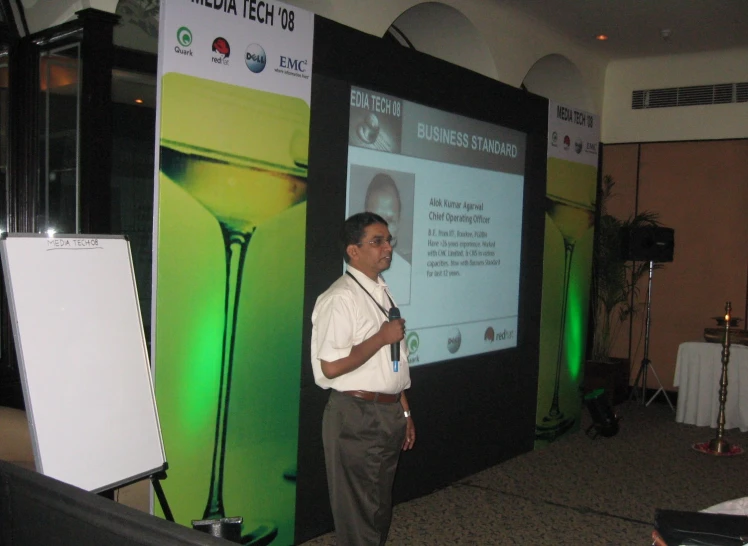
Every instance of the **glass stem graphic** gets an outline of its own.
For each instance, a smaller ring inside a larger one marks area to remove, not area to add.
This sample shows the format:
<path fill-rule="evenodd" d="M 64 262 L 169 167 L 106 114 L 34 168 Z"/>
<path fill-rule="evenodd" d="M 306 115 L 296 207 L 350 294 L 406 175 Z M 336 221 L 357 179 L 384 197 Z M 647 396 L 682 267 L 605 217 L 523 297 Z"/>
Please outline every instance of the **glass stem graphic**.
<path fill-rule="evenodd" d="M 216 396 L 215 419 L 206 424 L 205 434 L 214 440 L 208 481 L 208 469 L 187 469 L 185 480 L 203 482 L 207 499 L 191 509 L 202 510 L 204 526 L 235 534 L 242 544 L 265 546 L 282 536 L 281 542 L 293 542 L 293 509 L 280 504 L 280 492 L 266 490 L 281 484 L 287 485 L 283 494 L 295 495 L 295 484 L 284 474 L 295 461 L 296 453 L 287 450 L 289 440 L 270 431 L 256 431 L 266 444 L 248 446 L 248 439 L 238 432 L 252 425 L 235 418 L 245 396 L 251 396 L 242 381 L 249 376 L 263 377 L 270 388 L 279 385 L 270 373 L 268 360 L 246 346 L 243 330 L 252 327 L 250 339 L 279 335 L 277 326 L 284 317 L 273 315 L 274 323 L 249 318 L 265 303 L 258 295 L 261 286 L 252 284 L 265 264 L 256 254 L 273 258 L 283 251 L 270 245 L 280 231 L 289 233 L 281 216 L 286 212 L 297 221 L 301 213 L 289 210 L 306 202 L 310 112 L 308 103 L 302 99 L 175 73 L 166 73 L 162 79 L 160 179 L 164 185 L 159 195 L 171 194 L 177 204 L 184 196 L 168 185 L 173 183 L 205 211 L 195 211 L 201 243 L 190 257 L 184 257 L 181 274 L 196 260 L 206 273 L 204 290 L 195 293 L 196 306 L 190 302 L 184 307 L 215 318 L 209 333 L 195 329 L 188 336 L 205 336 L 211 346 L 200 358 L 201 371 L 210 374 L 211 397 Z M 255 468 L 272 455 L 276 458 L 264 476 L 254 476 Z M 187 215 L 172 209 L 171 221 L 184 222 L 184 230 L 193 225 Z M 258 509 L 249 507 L 269 499 L 270 503 Z M 218 223 L 208 227 L 206 212 Z M 278 423 L 290 421 L 286 415 L 277 415 Z M 263 295 L 277 288 L 262 286 Z M 195 112 L 211 112 L 210 116 L 194 116 Z M 248 423 L 255 423 L 258 416 L 251 413 Z M 251 473 L 252 483 L 243 482 Z"/>
<path fill-rule="evenodd" d="M 306 161 L 299 160 L 293 167 L 280 167 L 243 161 L 230 161 L 217 157 L 209 157 L 194 153 L 198 150 L 176 144 L 184 152 L 163 145 L 161 149 L 161 169 L 165 176 L 180 186 L 211 213 L 220 227 L 223 239 L 225 276 L 224 297 L 224 312 L 220 367 L 218 395 L 210 482 L 203 520 L 223 520 L 226 516 L 224 501 L 227 443 L 232 381 L 236 354 L 235 347 L 242 281 L 249 244 L 258 226 L 306 199 Z M 277 523 L 269 521 L 259 523 L 251 520 L 252 531 L 241 536 L 242 543 L 259 546 L 271 543 L 278 534 Z M 298 146 L 304 153 L 308 147 Z"/>
<path fill-rule="evenodd" d="M 536 427 L 536 438 L 550 441 L 560 436 L 572 427 L 575 421 L 573 417 L 566 417 L 561 408 L 560 401 L 561 379 L 566 343 L 566 324 L 572 267 L 572 260 L 576 242 L 592 226 L 594 210 L 591 206 L 587 206 L 555 196 L 548 196 L 546 200 L 546 209 L 549 217 L 563 237 L 564 251 L 564 264 L 562 288 L 562 300 L 555 370 L 554 390 L 551 405 L 548 412 Z"/>
<path fill-rule="evenodd" d="M 563 281 L 563 291 L 561 311 L 561 316 L 555 377 L 553 399 L 548 414 L 544 419 L 544 421 L 558 420 L 563 418 L 563 414 L 560 409 L 559 404 L 560 381 L 563 355 L 568 295 L 570 281 L 571 265 L 575 243 L 566 240 L 564 241 L 565 251 L 565 255 Z"/>
<path fill-rule="evenodd" d="M 225 245 L 226 274 L 222 358 L 220 372 L 218 402 L 210 484 L 208 499 L 202 519 L 219 519 L 226 516 L 223 501 L 223 486 L 227 431 L 235 339 L 243 267 L 252 234 L 233 231 L 220 223 Z"/>

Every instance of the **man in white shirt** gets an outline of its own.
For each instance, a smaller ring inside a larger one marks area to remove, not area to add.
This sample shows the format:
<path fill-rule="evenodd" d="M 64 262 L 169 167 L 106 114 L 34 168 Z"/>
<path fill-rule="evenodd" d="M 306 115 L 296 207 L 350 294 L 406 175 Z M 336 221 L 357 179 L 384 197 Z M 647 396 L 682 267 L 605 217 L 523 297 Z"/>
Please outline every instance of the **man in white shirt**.
<path fill-rule="evenodd" d="M 383 218 L 373 213 L 359 213 L 346 220 L 341 237 L 347 272 L 318 298 L 312 316 L 311 358 L 315 381 L 321 388 L 330 389 L 330 397 L 324 412 L 322 430 L 329 491 L 338 545 L 385 545 L 392 515 L 392 488 L 400 451 L 411 449 L 415 441 L 415 429 L 405 392 L 410 385 L 407 351 L 404 344 L 405 320 L 399 319 L 389 320 L 389 309 L 396 306 L 380 274 L 389 267 L 392 257 L 392 237 Z M 400 343 L 400 361 L 398 367 L 393 364 L 390 345 Z"/>

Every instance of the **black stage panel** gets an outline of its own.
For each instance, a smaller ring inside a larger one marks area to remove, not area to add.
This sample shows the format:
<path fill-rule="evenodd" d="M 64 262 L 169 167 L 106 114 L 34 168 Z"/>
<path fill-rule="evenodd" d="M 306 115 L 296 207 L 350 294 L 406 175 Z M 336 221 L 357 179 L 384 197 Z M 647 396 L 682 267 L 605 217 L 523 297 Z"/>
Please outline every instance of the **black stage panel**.
<path fill-rule="evenodd" d="M 546 172 L 547 100 L 459 67 L 316 16 L 315 27 L 308 190 L 306 272 L 296 518 L 296 542 L 302 542 L 332 529 L 321 441 L 321 418 L 328 394 L 314 384 L 310 361 L 311 313 L 316 299 L 342 272 L 342 260 L 335 242 L 345 216 L 350 87 L 360 86 L 442 110 L 524 132 L 527 136 L 521 253 L 518 342 L 515 348 L 411 368 L 412 388 L 407 392 L 417 429 L 416 447 L 402 456 L 394 494 L 396 503 L 422 496 L 466 476 L 533 449 L 537 390 Z"/>

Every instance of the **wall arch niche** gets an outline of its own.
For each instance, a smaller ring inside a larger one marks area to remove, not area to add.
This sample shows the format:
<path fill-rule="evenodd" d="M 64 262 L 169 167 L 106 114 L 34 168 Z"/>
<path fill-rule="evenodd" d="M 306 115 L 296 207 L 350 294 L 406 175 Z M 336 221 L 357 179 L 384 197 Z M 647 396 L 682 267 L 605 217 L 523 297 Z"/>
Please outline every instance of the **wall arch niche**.
<path fill-rule="evenodd" d="M 426 2 L 413 6 L 398 16 L 383 37 L 395 40 L 402 45 L 433 56 L 456 65 L 466 68 L 491 78 L 498 79 L 496 66 L 487 44 L 478 30 L 468 18 L 455 8 L 436 2 Z"/>
<path fill-rule="evenodd" d="M 589 92 L 583 80 L 582 74 L 575 64 L 562 55 L 552 54 L 541 58 L 529 70 L 523 81 L 524 88 L 531 92 L 567 106 L 575 107 L 595 114 L 594 105 Z"/>

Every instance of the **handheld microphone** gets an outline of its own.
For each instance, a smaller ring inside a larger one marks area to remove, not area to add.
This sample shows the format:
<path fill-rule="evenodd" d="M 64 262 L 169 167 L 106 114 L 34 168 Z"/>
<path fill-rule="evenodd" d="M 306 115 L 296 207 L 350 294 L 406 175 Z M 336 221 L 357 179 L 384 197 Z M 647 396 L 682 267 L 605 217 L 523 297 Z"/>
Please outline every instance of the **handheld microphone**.
<path fill-rule="evenodd" d="M 391 344 L 391 357 L 393 365 L 393 372 L 399 372 L 400 348 L 400 342 L 395 343 Z M 401 318 L 400 312 L 397 307 L 392 307 L 389 311 L 389 318 L 390 322 Z"/>

